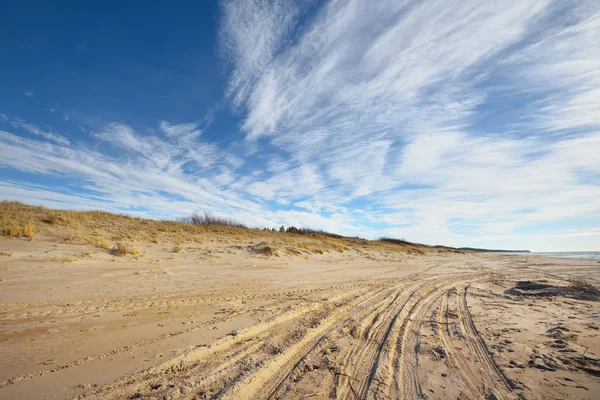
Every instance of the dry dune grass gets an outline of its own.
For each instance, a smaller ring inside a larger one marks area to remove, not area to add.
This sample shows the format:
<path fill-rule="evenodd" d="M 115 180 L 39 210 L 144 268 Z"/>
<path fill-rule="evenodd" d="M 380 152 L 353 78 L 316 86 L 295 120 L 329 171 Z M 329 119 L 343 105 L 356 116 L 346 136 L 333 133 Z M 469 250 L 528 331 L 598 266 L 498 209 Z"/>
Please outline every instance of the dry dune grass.
<path fill-rule="evenodd" d="M 29 220 L 18 222 L 11 222 L 4 224 L 3 233 L 5 236 L 12 237 L 20 237 L 24 236 L 32 239 L 35 231 L 35 225 Z"/>
<path fill-rule="evenodd" d="M 44 207 L 26 205 L 18 202 L 2 201 L 0 205 L 0 218 L 3 236 L 33 238 L 34 234 L 39 235 L 40 240 L 74 244 L 85 244 L 108 250 L 114 255 L 141 255 L 141 251 L 136 248 L 135 243 L 161 244 L 172 245 L 181 251 L 181 245 L 188 243 L 242 243 L 249 247 L 249 252 L 271 257 L 280 254 L 298 255 L 323 254 L 332 252 L 361 251 L 376 251 L 384 254 L 397 253 L 424 254 L 430 251 L 457 251 L 447 248 L 426 246 L 401 240 L 385 238 L 374 240 L 346 237 L 326 232 L 305 228 L 290 227 L 286 229 L 275 230 L 250 228 L 233 220 L 208 214 L 193 214 L 178 221 L 152 220 L 99 211 L 52 210 Z"/>

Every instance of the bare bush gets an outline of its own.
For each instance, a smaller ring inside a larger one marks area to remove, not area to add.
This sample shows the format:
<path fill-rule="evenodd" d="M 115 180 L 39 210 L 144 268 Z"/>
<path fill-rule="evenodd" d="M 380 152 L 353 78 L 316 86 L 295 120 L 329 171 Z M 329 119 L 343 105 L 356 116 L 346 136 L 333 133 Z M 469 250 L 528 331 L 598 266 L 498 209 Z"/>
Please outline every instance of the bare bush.
<path fill-rule="evenodd" d="M 247 227 L 243 224 L 230 218 L 215 216 L 214 214 L 208 213 L 200 214 L 202 213 L 195 212 L 181 219 L 182 222 L 184 222 L 195 225 L 209 225 L 237 227 L 241 227 L 245 228 Z"/>
<path fill-rule="evenodd" d="M 322 230 L 318 230 L 310 228 L 305 227 L 299 228 L 293 226 L 289 226 L 285 232 L 288 233 L 293 233 L 302 235 L 313 236 L 323 236 L 335 238 L 345 238 L 344 236 L 336 234 Z"/>
<path fill-rule="evenodd" d="M 417 243 L 410 242 L 403 239 L 399 239 L 386 237 L 382 237 L 378 239 L 381 242 L 400 245 L 414 245 Z"/>

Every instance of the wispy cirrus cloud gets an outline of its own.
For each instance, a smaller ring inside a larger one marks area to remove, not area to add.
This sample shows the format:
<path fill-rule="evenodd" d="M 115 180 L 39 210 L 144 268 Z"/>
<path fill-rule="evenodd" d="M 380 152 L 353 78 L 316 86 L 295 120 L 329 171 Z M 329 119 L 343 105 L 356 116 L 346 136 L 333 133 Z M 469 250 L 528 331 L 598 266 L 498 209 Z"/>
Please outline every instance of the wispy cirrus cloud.
<path fill-rule="evenodd" d="M 271 61 L 282 47 L 286 38 L 291 32 L 295 25 L 300 12 L 300 7 L 299 3 L 286 0 L 252 0 L 241 2 L 233 0 L 221 1 L 222 16 L 220 37 L 222 49 L 233 69 L 226 94 L 233 102 L 237 106 L 241 105 L 247 97 L 257 79 L 261 77 L 264 69 Z"/>
<path fill-rule="evenodd" d="M 163 133 L 170 137 L 179 137 L 194 138 L 200 136 L 202 132 L 198 127 L 198 124 L 192 123 L 182 123 L 178 124 L 165 121 L 160 121 L 160 128 Z"/>
<path fill-rule="evenodd" d="M 35 125 L 27 122 L 19 118 L 16 118 L 11 120 L 7 117 L 3 115 L 4 119 L 9 121 L 11 125 L 15 128 L 24 130 L 30 133 L 41 137 L 52 142 L 64 145 L 68 145 L 70 143 L 68 139 L 61 135 L 50 132 L 46 132 Z"/>

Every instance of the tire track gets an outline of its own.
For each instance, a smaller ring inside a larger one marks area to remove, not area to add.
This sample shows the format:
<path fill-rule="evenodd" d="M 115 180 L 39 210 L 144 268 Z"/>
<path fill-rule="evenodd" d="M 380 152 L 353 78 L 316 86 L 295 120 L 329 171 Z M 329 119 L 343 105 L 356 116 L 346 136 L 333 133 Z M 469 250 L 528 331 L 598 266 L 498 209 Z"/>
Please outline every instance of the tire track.
<path fill-rule="evenodd" d="M 228 399 L 273 398 L 299 364 L 315 349 L 319 346 L 329 333 L 337 328 L 356 314 L 368 307 L 371 301 L 380 296 L 378 292 L 356 302 L 350 303 L 338 308 L 316 328 L 307 332 L 306 336 L 268 364 L 261 368 L 249 378 L 230 390 L 223 398 Z M 279 376 L 279 379 L 272 379 Z"/>
<path fill-rule="evenodd" d="M 403 287 L 397 291 L 391 301 L 385 304 L 377 313 L 375 317 L 371 318 L 371 315 L 367 315 L 364 320 L 371 322 L 361 339 L 356 341 L 356 343 L 345 357 L 351 362 L 351 367 L 347 372 L 348 376 L 356 377 L 365 376 L 366 378 L 359 382 L 358 387 L 351 386 L 350 378 L 342 376 L 337 383 L 336 392 L 340 398 L 349 397 L 350 393 L 358 393 L 360 398 L 364 398 L 364 393 L 368 392 L 369 378 L 374 366 L 378 360 L 382 349 L 387 340 L 391 327 L 395 322 L 395 318 L 406 303 L 409 296 L 405 293 L 413 293 L 417 285 L 413 284 L 407 288 Z"/>
<path fill-rule="evenodd" d="M 423 283 L 402 295 L 396 307 L 392 310 L 387 327 L 382 332 L 377 349 L 366 378 L 360 388 L 360 397 L 366 399 L 370 389 L 374 382 L 380 383 L 384 381 L 387 387 L 386 377 L 377 378 L 378 372 L 381 374 L 379 368 L 383 361 L 387 367 L 388 376 L 393 376 L 393 364 L 397 354 L 397 347 L 396 345 L 400 329 L 397 323 L 398 320 L 404 320 L 400 317 L 404 314 L 408 315 L 406 307 L 410 300 L 414 298 L 418 292 L 424 288 L 427 283 Z"/>
<path fill-rule="evenodd" d="M 118 297 L 108 300 L 103 299 L 79 301 L 67 301 L 24 303 L 0 303 L 0 314 L 4 321 L 37 318 L 55 318 L 61 316 L 76 317 L 99 312 L 124 311 L 136 311 L 153 308 L 165 308 L 181 306 L 196 306 L 200 304 L 212 304 L 225 301 L 250 301 L 298 297 L 335 290 L 354 288 L 381 283 L 380 280 L 375 280 L 362 282 L 357 280 L 345 283 L 314 288 L 276 289 L 268 293 L 260 292 L 255 293 L 235 294 L 238 292 L 224 293 L 220 291 L 184 292 Z"/>
<path fill-rule="evenodd" d="M 288 294 L 284 302 L 269 310 L 273 315 L 270 319 L 215 341 L 207 346 L 198 348 L 140 372 L 129 375 L 88 393 L 81 398 L 119 398 L 137 396 L 180 398 L 198 398 L 207 395 L 223 399 L 273 398 L 281 395 L 282 390 L 295 392 L 299 379 L 289 379 L 306 373 L 304 360 L 317 359 L 328 344 L 339 348 L 344 341 L 351 340 L 349 350 L 337 354 L 343 358 L 333 361 L 336 368 L 342 360 L 348 369 L 336 372 L 329 367 L 315 372 L 322 381 L 337 398 L 392 398 L 415 399 L 423 396 L 419 379 L 419 339 L 421 327 L 431 312 L 432 307 L 440 302 L 439 312 L 435 309 L 433 317 L 443 345 L 454 368 L 459 369 L 473 398 L 489 386 L 497 398 L 510 398 L 511 390 L 506 379 L 492 359 L 475 327 L 466 302 L 468 285 L 459 294 L 454 288 L 479 279 L 490 274 L 467 275 L 463 272 L 446 276 L 413 277 L 411 284 L 404 283 L 409 279 L 393 279 L 376 283 L 354 282 L 350 285 L 329 285 L 329 290 L 337 290 L 341 287 L 353 288 L 335 296 L 317 289 L 317 296 L 312 298 L 290 296 L 293 290 L 279 292 Z M 449 295 L 457 293 L 458 307 L 461 313 L 460 324 L 469 346 L 479 362 L 483 379 L 472 369 L 464 354 L 454 345 L 448 326 Z M 46 370 L 0 383 L 0 387 L 92 361 L 101 357 L 89 357 L 64 366 Z M 287 327 L 311 326 L 289 343 Z M 275 354 L 265 351 L 265 342 L 286 343 Z M 346 332 L 350 321 L 359 330 L 353 341 Z M 293 306 L 289 306 L 289 301 L 301 301 Z M 127 351 L 132 347 L 126 346 L 118 351 Z"/>
<path fill-rule="evenodd" d="M 392 288 L 383 290 L 364 300 L 357 305 L 353 307 L 351 313 L 342 312 L 340 318 L 331 324 L 325 323 L 323 326 L 324 332 L 315 339 L 313 334 L 311 338 L 303 340 L 308 348 L 298 359 L 293 357 L 290 359 L 295 360 L 288 363 L 288 367 L 283 366 L 279 369 L 280 373 L 274 373 L 275 376 L 285 374 L 278 380 L 272 380 L 264 386 L 273 388 L 270 392 L 262 387 L 262 393 L 256 397 L 260 398 L 271 399 L 278 394 L 289 380 L 291 376 L 306 359 L 318 349 L 322 348 L 326 340 L 331 333 L 347 323 L 350 320 L 356 318 L 357 314 L 365 313 L 365 315 L 371 315 L 386 306 L 385 299 L 394 293 L 397 288 Z M 273 364 L 266 367 L 269 369 L 273 368 Z M 274 363 L 279 362 L 274 359 Z M 287 368 L 288 372 L 284 373 Z"/>
<path fill-rule="evenodd" d="M 263 340 L 269 339 L 269 332 L 274 331 L 279 326 L 314 312 L 322 311 L 324 307 L 317 304 L 311 303 L 275 317 L 270 321 L 258 324 L 240 331 L 234 336 L 227 336 L 218 340 L 210 346 L 197 349 L 183 355 L 171 359 L 161 364 L 136 374 L 128 376 L 94 391 L 90 395 L 94 397 L 98 395 L 109 393 L 115 397 L 121 398 L 147 392 L 149 388 L 160 383 L 165 379 L 181 381 L 184 377 L 202 373 L 205 377 L 210 375 L 210 371 L 204 371 L 203 361 L 218 354 L 226 354 L 228 350 L 238 344 L 252 340 L 265 333 Z M 351 305 L 378 295 L 385 289 L 377 287 L 366 289 L 357 289 L 329 299 L 326 304 L 334 310 L 334 314 L 338 314 Z M 220 396 L 225 396 L 228 391 L 225 387 Z M 166 391 L 171 392 L 179 389 L 175 387 Z M 195 389 L 188 386 L 187 391 Z M 285 355 L 287 351 L 277 357 Z M 323 328 L 323 324 L 319 328 Z"/>
<path fill-rule="evenodd" d="M 413 321 L 419 321 L 416 327 L 417 335 L 414 339 L 415 345 L 418 338 L 418 330 L 424 317 L 429 311 L 431 307 L 445 292 L 448 288 L 466 280 L 450 283 L 444 278 L 435 277 L 400 288 L 395 294 L 392 300 L 374 308 L 373 313 L 366 313 L 363 317 L 362 327 L 364 333 L 344 357 L 352 367 L 344 373 L 337 374 L 329 394 L 334 393 L 336 398 L 354 398 L 366 399 L 372 396 L 381 397 L 398 398 L 401 391 L 402 384 L 395 382 L 394 388 L 394 380 L 397 375 L 398 364 L 397 359 L 397 344 L 401 335 L 404 342 L 410 340 L 408 332 L 412 330 Z M 297 366 L 312 352 L 327 335 L 323 335 L 315 345 L 297 361 L 294 367 L 278 385 L 278 390 Z M 408 351 L 404 351 L 404 362 L 409 356 Z M 265 398 L 270 398 L 278 392 L 275 391 Z M 416 351 L 412 356 L 416 359 Z M 415 379 L 417 379 L 415 364 Z M 366 376 L 361 381 L 360 376 Z"/>
<path fill-rule="evenodd" d="M 513 398 L 512 390 L 506 378 L 492 358 L 486 345 L 477 330 L 467 304 L 467 292 L 470 285 L 468 285 L 458 294 L 460 315 L 461 328 L 469 346 L 481 366 L 481 372 L 496 398 L 500 399 L 507 398 Z"/>
<path fill-rule="evenodd" d="M 463 283 L 470 282 L 480 279 L 488 274 L 480 274 L 477 276 L 471 276 L 466 279 L 455 280 L 450 282 L 446 281 L 429 289 L 426 293 L 419 297 L 409 311 L 401 330 L 402 335 L 399 340 L 400 354 L 398 372 L 394 377 L 396 380 L 395 385 L 388 385 L 386 391 L 389 397 L 393 398 L 398 397 L 405 399 L 418 399 L 423 397 L 423 393 L 421 387 L 418 377 L 418 370 L 419 336 L 420 328 L 431 308 L 449 290 L 454 287 Z M 401 392 L 401 396 L 397 395 Z"/>
<path fill-rule="evenodd" d="M 423 395 L 418 377 L 418 342 L 420 326 L 426 314 L 433 305 L 441 296 L 443 292 L 439 287 L 434 287 L 418 299 L 410 310 L 404 322 L 402 330 L 402 336 L 400 339 L 400 349 L 399 370 L 397 376 L 398 381 L 396 383 L 394 393 L 390 393 L 394 397 L 398 397 L 397 394 L 402 393 L 402 399 L 413 399 L 422 398 Z M 390 387 L 389 393 L 392 387 Z"/>
<path fill-rule="evenodd" d="M 352 367 L 344 373 L 339 374 L 330 393 L 335 393 L 336 398 L 368 398 L 371 394 L 378 393 L 393 398 L 398 397 L 400 384 L 396 385 L 396 390 L 388 390 L 393 386 L 385 383 L 393 380 L 396 375 L 397 342 L 401 332 L 405 333 L 403 337 L 410 337 L 406 333 L 412 329 L 411 318 L 420 321 L 416 326 L 417 333 L 423 318 L 447 288 L 457 283 L 448 284 L 446 279 L 430 278 L 407 287 L 399 288 L 392 300 L 374 308 L 374 313 L 366 313 L 363 317 L 364 334 L 344 357 Z M 274 396 L 301 361 L 306 358 L 335 327 L 331 327 L 327 333 L 320 337 L 307 353 L 300 357 L 285 378 L 278 383 L 277 389 L 265 398 Z M 387 390 L 371 391 L 371 385 L 383 386 Z M 384 373 L 379 367 L 382 363 L 388 366 Z M 366 376 L 362 381 L 355 377 Z M 402 326 L 398 325 L 398 321 L 403 321 Z M 418 334 L 413 341 L 418 340 Z M 416 353 L 413 355 L 416 361 Z"/>
<path fill-rule="evenodd" d="M 150 345 L 160 341 L 203 329 L 216 324 L 222 321 L 223 317 L 216 315 L 212 319 L 193 327 L 173 332 L 166 333 L 153 338 L 143 340 L 136 342 L 108 351 L 104 353 L 87 356 L 64 364 L 35 371 L 8 379 L 0 382 L 0 388 L 32 379 L 44 376 L 61 370 L 73 368 L 111 356 L 121 353 L 131 351 L 132 349 Z M 301 316 L 314 310 L 315 307 L 300 306 L 289 313 L 279 314 L 276 319 L 281 322 L 297 317 Z M 361 290 L 360 288 L 348 292 L 345 294 L 329 300 L 334 301 Z M 279 309 L 283 308 L 284 304 L 279 304 Z"/>
<path fill-rule="evenodd" d="M 335 398 L 366 398 L 370 385 L 374 379 L 374 373 L 377 369 L 384 348 L 390 345 L 389 337 L 392 329 L 396 324 L 396 319 L 414 293 L 426 287 L 427 283 L 422 281 L 398 288 L 393 293 L 392 299 L 374 307 L 372 312 L 367 312 L 362 316 L 361 333 L 349 351 L 343 357 L 351 367 L 342 374 L 341 370 L 336 376 L 333 387 L 330 392 L 335 393 Z M 297 362 L 296 366 L 308 356 L 308 352 Z M 356 380 L 358 384 L 352 385 L 351 380 Z M 362 380 L 354 377 L 366 376 Z M 314 351 L 315 347 L 310 351 Z"/>
<path fill-rule="evenodd" d="M 443 294 L 438 317 L 438 334 L 440 338 L 446 354 L 453 368 L 458 369 L 471 395 L 471 398 L 478 399 L 482 394 L 481 385 L 475 385 L 480 379 L 473 372 L 469 366 L 470 364 L 461 350 L 456 348 L 450 330 L 448 298 L 452 294 L 458 294 L 457 290 L 453 289 L 444 295 Z"/>

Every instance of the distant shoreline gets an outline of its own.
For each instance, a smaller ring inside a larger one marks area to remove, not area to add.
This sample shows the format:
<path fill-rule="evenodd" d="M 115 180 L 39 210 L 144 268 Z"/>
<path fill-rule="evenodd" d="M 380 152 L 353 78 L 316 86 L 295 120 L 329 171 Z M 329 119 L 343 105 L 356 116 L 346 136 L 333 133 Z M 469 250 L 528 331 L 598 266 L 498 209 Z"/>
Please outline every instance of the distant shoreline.
<path fill-rule="evenodd" d="M 461 247 L 457 249 L 460 250 L 465 250 L 479 252 L 487 252 L 508 253 L 529 253 L 532 251 L 528 250 L 513 250 L 493 249 L 485 249 L 477 248 L 465 247 Z"/>

